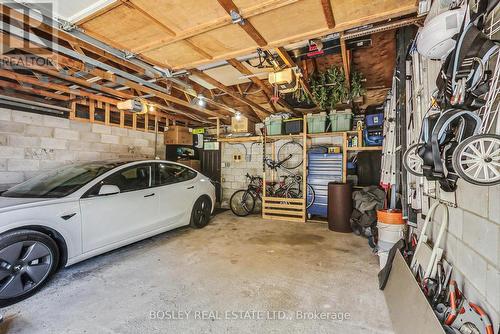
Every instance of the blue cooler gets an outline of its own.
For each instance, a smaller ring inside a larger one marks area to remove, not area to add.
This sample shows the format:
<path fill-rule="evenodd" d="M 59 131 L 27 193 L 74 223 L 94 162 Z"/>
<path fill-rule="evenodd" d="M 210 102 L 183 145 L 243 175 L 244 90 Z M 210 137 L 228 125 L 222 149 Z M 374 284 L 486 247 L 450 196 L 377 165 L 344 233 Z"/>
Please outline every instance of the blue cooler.
<path fill-rule="evenodd" d="M 371 114 L 367 114 L 365 118 L 365 128 L 363 131 L 364 142 L 366 146 L 382 146 L 383 142 L 383 133 L 384 117 L 384 113 L 375 113 Z"/>

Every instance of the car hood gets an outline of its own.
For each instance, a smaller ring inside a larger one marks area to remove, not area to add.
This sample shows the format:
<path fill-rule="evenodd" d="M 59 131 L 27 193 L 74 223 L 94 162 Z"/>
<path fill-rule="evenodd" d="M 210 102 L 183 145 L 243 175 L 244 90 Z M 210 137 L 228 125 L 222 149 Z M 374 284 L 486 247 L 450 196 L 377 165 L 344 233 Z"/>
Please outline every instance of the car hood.
<path fill-rule="evenodd" d="M 19 198 L 1 197 L 0 195 L 0 212 L 10 211 L 15 209 L 29 207 L 38 205 L 41 203 L 59 201 L 59 199 L 47 198 Z"/>

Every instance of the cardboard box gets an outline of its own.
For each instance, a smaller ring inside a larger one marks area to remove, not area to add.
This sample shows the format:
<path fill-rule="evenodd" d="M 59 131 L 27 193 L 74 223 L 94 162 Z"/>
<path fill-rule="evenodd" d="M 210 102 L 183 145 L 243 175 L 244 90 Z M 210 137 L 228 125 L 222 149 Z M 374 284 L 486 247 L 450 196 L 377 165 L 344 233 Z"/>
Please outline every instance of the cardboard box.
<path fill-rule="evenodd" d="M 190 167 L 199 172 L 201 172 L 201 165 L 199 160 L 178 160 L 177 162 L 186 166 Z"/>
<path fill-rule="evenodd" d="M 255 123 L 249 120 L 248 118 L 241 116 L 240 119 L 236 119 L 236 117 L 232 117 L 231 125 L 232 129 L 232 132 L 237 133 L 254 133 L 255 129 Z"/>
<path fill-rule="evenodd" d="M 193 135 L 189 131 L 188 127 L 178 126 L 170 126 L 168 130 L 164 134 L 164 143 L 167 145 L 193 145 Z"/>

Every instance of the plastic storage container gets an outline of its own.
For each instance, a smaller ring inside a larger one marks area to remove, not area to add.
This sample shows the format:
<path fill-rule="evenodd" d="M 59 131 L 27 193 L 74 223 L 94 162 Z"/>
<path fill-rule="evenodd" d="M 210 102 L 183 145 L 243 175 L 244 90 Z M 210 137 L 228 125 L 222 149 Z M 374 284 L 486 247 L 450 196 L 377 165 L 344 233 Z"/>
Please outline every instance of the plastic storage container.
<path fill-rule="evenodd" d="M 283 132 L 283 122 L 282 118 L 267 118 L 265 122 L 267 135 L 269 136 L 276 135 L 281 135 Z"/>
<path fill-rule="evenodd" d="M 347 131 L 351 130 L 352 126 L 352 124 L 353 114 L 349 112 L 344 112 L 340 113 L 334 112 L 336 113 L 330 113 L 329 117 L 331 126 L 330 127 L 332 132 L 338 132 Z"/>
<path fill-rule="evenodd" d="M 310 114 L 311 115 L 307 115 L 307 132 L 312 134 L 317 133 L 324 133 L 326 130 L 326 123 L 327 117 L 326 115 L 318 114 L 314 115 Z"/>
<path fill-rule="evenodd" d="M 293 118 L 289 119 L 283 120 L 284 126 L 284 134 L 293 134 L 291 135 L 299 134 L 303 132 L 303 119 L 301 118 Z"/>

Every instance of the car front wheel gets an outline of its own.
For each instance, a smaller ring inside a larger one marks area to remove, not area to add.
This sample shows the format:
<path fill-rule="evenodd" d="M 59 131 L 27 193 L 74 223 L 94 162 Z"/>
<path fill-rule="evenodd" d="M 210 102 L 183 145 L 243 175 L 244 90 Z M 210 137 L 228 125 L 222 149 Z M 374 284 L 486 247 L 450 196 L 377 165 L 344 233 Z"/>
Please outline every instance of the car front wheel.
<path fill-rule="evenodd" d="M 0 236 L 0 308 L 13 304 L 29 297 L 36 293 L 47 281 L 57 268 L 58 264 L 59 254 L 58 248 L 55 242 L 48 236 L 40 232 L 29 230 L 19 230 L 8 232 Z"/>

